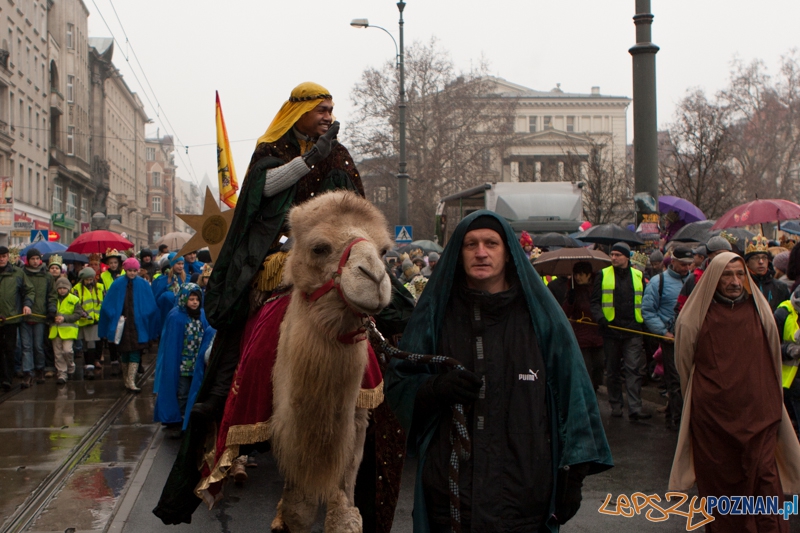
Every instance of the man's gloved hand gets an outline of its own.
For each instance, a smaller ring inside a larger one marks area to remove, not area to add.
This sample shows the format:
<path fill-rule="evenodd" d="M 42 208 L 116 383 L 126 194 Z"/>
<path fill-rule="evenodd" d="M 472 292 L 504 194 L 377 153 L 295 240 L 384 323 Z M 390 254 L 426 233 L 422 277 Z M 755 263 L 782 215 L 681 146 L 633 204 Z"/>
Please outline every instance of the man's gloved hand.
<path fill-rule="evenodd" d="M 574 465 L 565 476 L 559 476 L 559 482 L 564 482 L 566 487 L 559 487 L 559 496 L 557 499 L 555 510 L 555 516 L 558 523 L 562 525 L 575 516 L 579 509 L 582 499 L 582 483 L 584 478 L 588 472 L 588 466 L 584 465 Z"/>
<path fill-rule="evenodd" d="M 435 378 L 432 387 L 437 399 L 448 405 L 461 404 L 471 404 L 477 400 L 480 389 L 482 385 L 482 379 L 472 372 L 465 370 L 452 370 Z"/>
<path fill-rule="evenodd" d="M 333 146 L 336 141 L 335 138 L 338 133 L 341 124 L 337 121 L 334 121 L 331 125 L 326 133 L 319 137 L 314 146 L 302 156 L 307 166 L 312 167 L 329 156 Z"/>
<path fill-rule="evenodd" d="M 607 318 L 603 315 L 597 322 L 601 329 L 601 330 L 605 330 L 609 326 L 609 322 Z"/>
<path fill-rule="evenodd" d="M 788 345 L 785 350 L 786 355 L 793 360 L 797 360 L 800 359 L 800 344 L 793 344 Z"/>

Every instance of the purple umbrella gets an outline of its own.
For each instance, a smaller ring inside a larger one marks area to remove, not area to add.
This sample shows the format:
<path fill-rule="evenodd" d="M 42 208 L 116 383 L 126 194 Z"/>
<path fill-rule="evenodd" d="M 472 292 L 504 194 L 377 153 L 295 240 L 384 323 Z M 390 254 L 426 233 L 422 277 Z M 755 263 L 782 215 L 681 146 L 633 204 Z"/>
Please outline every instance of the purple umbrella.
<path fill-rule="evenodd" d="M 688 223 L 705 220 L 707 218 L 701 210 L 689 201 L 678 197 L 667 195 L 659 196 L 659 212 L 666 213 L 673 210 L 679 214 L 679 218 Z"/>

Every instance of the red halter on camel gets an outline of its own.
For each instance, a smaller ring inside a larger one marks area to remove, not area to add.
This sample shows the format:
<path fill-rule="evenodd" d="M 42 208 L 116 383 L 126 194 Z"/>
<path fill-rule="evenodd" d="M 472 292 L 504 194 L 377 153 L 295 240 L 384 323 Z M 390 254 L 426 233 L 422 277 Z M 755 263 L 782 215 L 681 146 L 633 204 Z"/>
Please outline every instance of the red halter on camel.
<path fill-rule="evenodd" d="M 310 295 L 303 293 L 304 298 L 311 304 L 315 302 L 330 291 L 335 289 L 339 297 L 356 317 L 367 319 L 368 315 L 359 311 L 352 307 L 345 297 L 341 289 L 340 279 L 345 265 L 349 259 L 353 246 L 357 243 L 368 240 L 364 238 L 357 238 L 350 243 L 344 250 L 340 258 L 337 270 L 327 282 Z M 345 344 L 355 344 L 366 339 L 366 326 L 364 325 L 354 331 L 337 336 L 338 341 Z"/>

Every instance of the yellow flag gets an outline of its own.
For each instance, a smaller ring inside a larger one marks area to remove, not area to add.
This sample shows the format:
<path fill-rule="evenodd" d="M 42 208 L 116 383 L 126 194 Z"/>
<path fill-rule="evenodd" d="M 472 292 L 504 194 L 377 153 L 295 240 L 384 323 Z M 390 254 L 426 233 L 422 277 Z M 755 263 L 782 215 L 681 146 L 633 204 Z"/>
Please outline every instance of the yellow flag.
<path fill-rule="evenodd" d="M 237 192 L 239 188 L 228 138 L 221 107 L 219 96 L 217 91 L 216 96 L 216 122 L 217 144 L 218 174 L 220 200 L 228 206 L 232 208 L 236 206 L 238 196 Z"/>

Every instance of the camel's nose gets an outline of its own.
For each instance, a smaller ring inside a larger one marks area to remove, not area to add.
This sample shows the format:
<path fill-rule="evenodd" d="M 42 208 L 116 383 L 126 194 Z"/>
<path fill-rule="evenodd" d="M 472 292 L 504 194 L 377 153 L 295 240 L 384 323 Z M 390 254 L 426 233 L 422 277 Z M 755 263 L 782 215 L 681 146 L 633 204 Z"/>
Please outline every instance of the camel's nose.
<path fill-rule="evenodd" d="M 381 283 L 386 274 L 385 270 L 380 270 L 380 274 L 379 276 L 372 272 L 368 269 L 361 265 L 359 265 L 358 268 L 363 273 L 377 285 Z"/>

